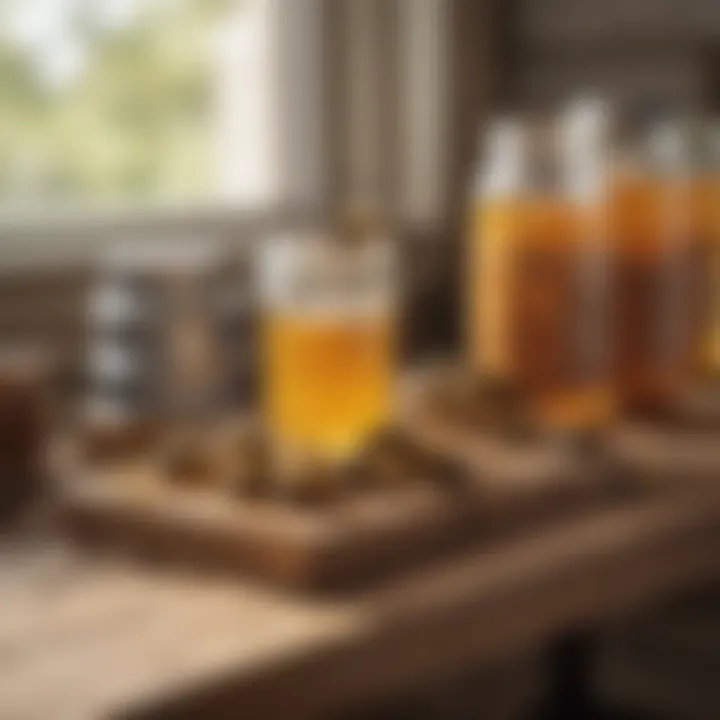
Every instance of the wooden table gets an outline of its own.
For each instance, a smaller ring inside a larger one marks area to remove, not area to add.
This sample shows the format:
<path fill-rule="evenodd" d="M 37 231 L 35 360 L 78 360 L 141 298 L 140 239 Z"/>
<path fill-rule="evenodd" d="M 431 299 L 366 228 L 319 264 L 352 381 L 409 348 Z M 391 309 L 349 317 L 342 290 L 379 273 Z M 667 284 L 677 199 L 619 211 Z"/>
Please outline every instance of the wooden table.
<path fill-rule="evenodd" d="M 80 720 L 100 718 L 307 718 L 447 677 L 461 669 L 494 662 L 539 645 L 557 635 L 623 613 L 717 575 L 720 570 L 720 490 L 705 489 L 632 500 L 528 534 L 488 542 L 359 595 L 320 600 L 280 594 L 254 584 L 176 576 L 122 565 L 108 560 L 90 560 L 51 542 L 5 543 L 0 554 L 0 717 L 4 720 Z"/>

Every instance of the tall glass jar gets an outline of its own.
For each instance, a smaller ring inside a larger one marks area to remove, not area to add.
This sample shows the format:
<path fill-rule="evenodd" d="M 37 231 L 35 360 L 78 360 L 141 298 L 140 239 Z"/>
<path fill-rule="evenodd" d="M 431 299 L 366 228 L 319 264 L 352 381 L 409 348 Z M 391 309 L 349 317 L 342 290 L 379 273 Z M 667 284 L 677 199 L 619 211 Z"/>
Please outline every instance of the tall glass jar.
<path fill-rule="evenodd" d="M 532 406 L 539 421 L 555 429 L 573 429 L 604 425 L 612 413 L 608 349 L 608 262 L 604 208 L 605 199 L 604 110 L 600 105 L 581 103 L 570 107 L 558 123 L 530 127 L 516 121 L 499 123 L 488 135 L 488 154 L 475 191 L 469 286 L 470 356 L 476 372 L 516 386 Z"/>
<path fill-rule="evenodd" d="M 700 157 L 699 170 L 694 174 L 693 189 L 693 209 L 698 236 L 703 238 L 708 248 L 709 265 L 708 284 L 709 282 L 708 299 L 709 308 L 706 315 L 707 327 L 704 334 L 703 351 L 703 367 L 705 376 L 717 377 L 720 373 L 720 120 L 709 120 L 702 125 L 701 136 L 698 151 Z"/>
<path fill-rule="evenodd" d="M 309 233 L 284 236 L 270 240 L 262 251 L 261 270 L 264 408 L 268 427 L 280 454 L 302 453 L 326 462 L 346 461 L 362 449 L 363 445 L 392 415 L 397 358 L 396 287 L 390 239 L 377 232 L 351 237 Z"/>
<path fill-rule="evenodd" d="M 709 205 L 706 196 L 706 187 L 693 167 L 688 126 L 678 121 L 667 121 L 652 127 L 632 154 L 627 154 L 615 173 L 612 192 L 611 217 L 616 279 L 615 322 L 616 376 L 623 404 L 629 412 L 664 413 L 676 408 L 685 391 L 700 374 L 707 345 L 707 323 L 710 258 Z"/>
<path fill-rule="evenodd" d="M 483 139 L 485 156 L 479 159 L 472 192 L 467 287 L 467 340 L 471 365 L 479 374 L 508 379 L 513 374 L 513 358 L 509 318 L 514 251 L 522 225 L 521 214 L 525 189 L 526 146 L 528 141 L 526 128 L 518 120 L 505 118 L 494 122 Z"/>

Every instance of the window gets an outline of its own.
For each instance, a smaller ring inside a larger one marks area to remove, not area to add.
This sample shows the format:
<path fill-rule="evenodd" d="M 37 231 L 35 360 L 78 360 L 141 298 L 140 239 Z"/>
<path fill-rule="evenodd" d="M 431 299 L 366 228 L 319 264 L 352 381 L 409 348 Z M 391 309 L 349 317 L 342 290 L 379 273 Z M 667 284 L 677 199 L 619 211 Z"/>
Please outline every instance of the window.
<path fill-rule="evenodd" d="M 81 208 L 118 202 L 132 207 L 156 204 L 189 206 L 226 204 L 256 210 L 314 209 L 334 203 L 340 206 L 366 202 L 384 205 L 414 225 L 441 222 L 445 210 L 449 123 L 449 4 L 442 0 L 0 0 L 0 207 L 68 205 Z"/>
<path fill-rule="evenodd" d="M 0 0 L 0 207 L 64 205 L 194 203 L 230 198 L 238 204 L 256 206 L 269 200 L 274 187 L 274 139 L 269 98 L 271 57 L 268 36 L 271 0 Z"/>

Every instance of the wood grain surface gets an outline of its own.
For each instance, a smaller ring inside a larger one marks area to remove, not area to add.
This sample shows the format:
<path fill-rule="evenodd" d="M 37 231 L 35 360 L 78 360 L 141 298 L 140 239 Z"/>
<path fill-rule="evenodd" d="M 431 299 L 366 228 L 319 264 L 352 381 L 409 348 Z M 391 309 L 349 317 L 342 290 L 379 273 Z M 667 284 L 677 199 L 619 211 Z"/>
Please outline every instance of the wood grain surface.
<path fill-rule="evenodd" d="M 79 559 L 73 552 L 55 545 L 7 546 L 0 557 L 0 717 L 9 720 L 111 718 L 321 717 L 332 711 L 439 680 L 465 668 L 491 664 L 524 649 L 536 647 L 559 633 L 638 609 L 718 574 L 720 570 L 720 492 L 707 490 L 635 500 L 508 538 L 487 541 L 423 568 L 397 576 L 374 590 L 334 600 L 320 600 L 269 590 L 246 581 L 236 583 L 143 569 L 104 560 Z"/>

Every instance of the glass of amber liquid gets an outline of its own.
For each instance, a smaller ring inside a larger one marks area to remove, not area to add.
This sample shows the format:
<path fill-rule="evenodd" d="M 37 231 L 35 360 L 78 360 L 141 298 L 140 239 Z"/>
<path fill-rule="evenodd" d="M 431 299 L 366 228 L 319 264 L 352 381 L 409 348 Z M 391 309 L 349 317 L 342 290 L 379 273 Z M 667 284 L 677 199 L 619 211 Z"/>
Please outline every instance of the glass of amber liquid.
<path fill-rule="evenodd" d="M 272 239 L 262 251 L 262 311 L 264 408 L 268 428 L 280 454 L 300 453 L 323 462 L 345 462 L 357 454 L 372 435 L 388 422 L 392 412 L 396 338 L 394 288 L 390 242 L 380 235 L 349 238 L 318 234 L 297 235 Z"/>
<path fill-rule="evenodd" d="M 470 247 L 468 315 L 471 364 L 479 375 L 506 382 L 519 390 L 542 425 L 559 431 L 590 429 L 604 425 L 613 415 L 614 405 L 609 372 L 608 259 L 605 220 L 605 181 L 602 143 L 604 115 L 603 107 L 588 104 L 570 108 L 559 123 L 529 126 L 516 120 L 502 123 L 489 133 L 488 154 L 476 186 Z"/>
<path fill-rule="evenodd" d="M 675 409 L 683 394 L 701 374 L 706 354 L 712 258 L 711 204 L 704 179 L 693 171 L 690 160 L 687 129 L 681 124 L 668 121 L 653 129 L 617 172 L 612 185 L 610 212 L 616 285 L 615 352 L 616 379 L 624 406 L 630 413 L 664 413 Z"/>
<path fill-rule="evenodd" d="M 716 378 L 720 373 L 720 123 L 717 119 L 704 122 L 699 132 L 700 137 L 698 150 L 700 157 L 697 170 L 693 175 L 691 182 L 691 219 L 696 237 L 702 238 L 709 257 L 707 278 L 708 286 L 708 305 L 703 345 L 703 376 Z"/>

